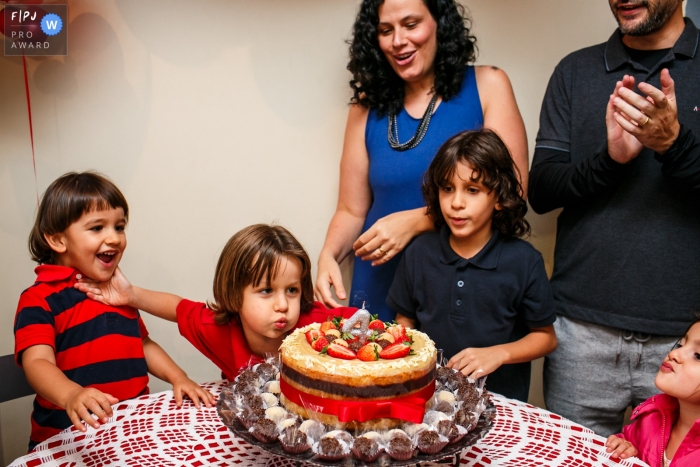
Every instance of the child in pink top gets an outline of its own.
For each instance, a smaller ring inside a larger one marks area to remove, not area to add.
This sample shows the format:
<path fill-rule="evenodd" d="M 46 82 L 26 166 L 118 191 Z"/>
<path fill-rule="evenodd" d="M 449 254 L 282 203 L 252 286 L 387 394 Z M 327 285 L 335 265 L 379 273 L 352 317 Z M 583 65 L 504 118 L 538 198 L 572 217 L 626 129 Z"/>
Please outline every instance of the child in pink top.
<path fill-rule="evenodd" d="M 607 440 L 608 451 L 623 459 L 636 455 L 652 467 L 700 467 L 700 318 L 692 324 L 684 336 L 674 347 L 662 363 L 654 383 L 663 393 L 652 397 L 635 408 L 631 417 L 632 423 L 624 427 L 622 434 L 612 435 Z"/>

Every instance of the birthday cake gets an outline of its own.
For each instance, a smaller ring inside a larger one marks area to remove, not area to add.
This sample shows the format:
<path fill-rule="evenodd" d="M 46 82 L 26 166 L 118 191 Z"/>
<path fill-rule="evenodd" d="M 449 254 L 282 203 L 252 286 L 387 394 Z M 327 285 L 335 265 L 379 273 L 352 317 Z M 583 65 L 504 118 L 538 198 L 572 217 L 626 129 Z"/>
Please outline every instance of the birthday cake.
<path fill-rule="evenodd" d="M 405 421 L 420 423 L 423 419 L 426 404 L 433 396 L 435 389 L 436 363 L 437 353 L 433 341 L 425 334 L 396 324 L 387 325 L 377 320 L 358 321 L 357 314 L 346 322 L 340 318 L 323 323 L 312 324 L 296 330 L 284 340 L 280 348 L 282 367 L 280 373 L 281 402 L 287 410 L 304 418 L 349 429 L 368 429 L 391 428 Z"/>

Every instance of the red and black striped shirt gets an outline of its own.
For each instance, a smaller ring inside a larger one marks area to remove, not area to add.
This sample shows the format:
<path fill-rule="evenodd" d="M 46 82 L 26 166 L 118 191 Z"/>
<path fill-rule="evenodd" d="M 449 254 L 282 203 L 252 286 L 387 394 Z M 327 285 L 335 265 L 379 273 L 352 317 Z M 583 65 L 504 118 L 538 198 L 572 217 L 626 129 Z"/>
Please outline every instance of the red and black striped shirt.
<path fill-rule="evenodd" d="M 86 294 L 74 288 L 79 271 L 68 267 L 52 265 L 40 265 L 34 270 L 37 274 L 36 283 L 21 294 L 14 325 L 16 362 L 20 365 L 23 351 L 34 345 L 48 345 L 54 349 L 57 367 L 71 380 L 84 387 L 92 387 L 116 397 L 121 401 L 148 393 L 148 376 L 142 341 L 148 333 L 136 309 L 129 307 L 112 307 L 87 298 Z M 30 448 L 72 425 L 65 410 L 36 395 L 31 421 Z"/>

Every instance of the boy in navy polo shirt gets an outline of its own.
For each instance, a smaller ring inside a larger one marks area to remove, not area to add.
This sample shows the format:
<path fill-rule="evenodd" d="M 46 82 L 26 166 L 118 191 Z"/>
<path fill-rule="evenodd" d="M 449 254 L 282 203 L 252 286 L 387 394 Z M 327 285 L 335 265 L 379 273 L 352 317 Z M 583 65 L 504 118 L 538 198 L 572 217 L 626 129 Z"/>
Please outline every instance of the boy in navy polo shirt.
<path fill-rule="evenodd" d="M 24 368 L 28 381 L 37 393 L 31 418 L 30 450 L 38 444 L 72 425 L 81 431 L 86 431 L 85 424 L 97 428 L 112 416 L 111 404 L 148 393 L 148 372 L 172 384 L 176 402 L 180 405 L 184 394 L 188 395 L 198 408 L 200 399 L 210 407 L 214 397 L 190 379 L 149 336 L 136 308 L 107 306 L 90 299 L 72 286 L 83 277 L 106 281 L 114 274 L 126 246 L 125 228 L 128 218 L 128 206 L 122 194 L 114 184 L 96 173 L 66 173 L 50 185 L 43 197 L 29 241 L 32 259 L 39 263 L 36 283 L 21 294 L 15 321 L 15 355 L 17 363 Z"/>
<path fill-rule="evenodd" d="M 530 379 L 530 362 L 553 351 L 558 344 L 552 324 L 556 320 L 551 291 L 541 255 L 528 243 L 515 237 L 529 233 L 530 227 L 524 217 L 527 210 L 514 164 L 506 146 L 493 131 L 485 129 L 460 133 L 449 140 L 441 147 L 426 174 L 423 190 L 428 212 L 439 231 L 427 233 L 414 240 L 401 260 L 386 302 L 397 314 L 396 322 L 408 327 L 416 327 L 430 336 L 449 360 L 447 366 L 457 369 L 474 379 L 488 375 L 487 389 L 525 402 L 528 396 Z"/>

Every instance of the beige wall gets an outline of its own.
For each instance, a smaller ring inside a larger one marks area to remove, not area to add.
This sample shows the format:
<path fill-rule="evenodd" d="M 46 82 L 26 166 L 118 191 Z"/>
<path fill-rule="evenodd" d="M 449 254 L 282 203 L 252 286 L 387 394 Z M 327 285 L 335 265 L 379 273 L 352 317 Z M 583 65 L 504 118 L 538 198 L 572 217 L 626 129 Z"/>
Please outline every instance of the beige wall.
<path fill-rule="evenodd" d="M 35 279 L 25 244 L 36 210 L 36 191 L 42 192 L 52 180 L 69 170 L 98 169 L 114 179 L 130 202 L 129 247 L 121 264 L 125 273 L 136 284 L 203 300 L 209 299 L 214 266 L 223 244 L 234 232 L 251 223 L 275 221 L 289 228 L 304 244 L 315 262 L 336 202 L 337 172 L 349 94 L 346 44 L 359 0 L 180 0 L 70 1 L 69 56 L 28 60 L 33 113 L 38 189 L 34 182 L 21 61 L 0 56 L 0 342 L 0 355 L 13 352 L 12 326 L 18 295 Z M 499 65 L 510 75 L 533 148 L 540 104 L 549 75 L 558 61 L 569 51 L 606 40 L 615 26 L 604 0 L 580 2 L 556 0 L 468 0 L 480 49 L 479 63 Z M 198 381 L 218 379 L 218 370 L 177 334 L 176 325 L 146 317 L 152 336 Z M 24 452 L 28 435 L 31 397 L 0 405 L 5 463 Z M 555 216 L 529 216 L 535 230 L 531 241 L 541 250 L 551 268 Z M 540 383 L 535 381 L 532 400 L 541 404 Z M 168 385 L 152 379 L 152 391 L 166 390 Z"/>

